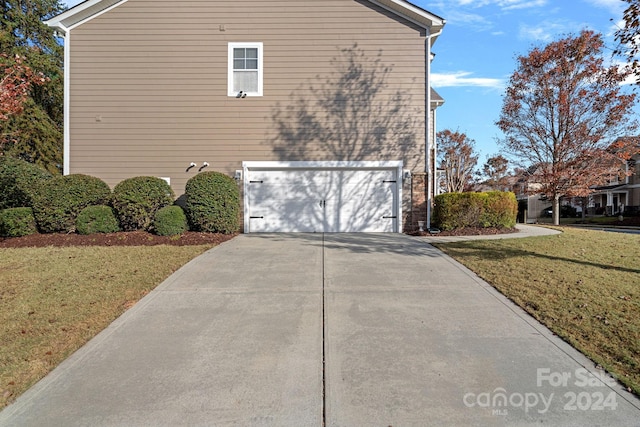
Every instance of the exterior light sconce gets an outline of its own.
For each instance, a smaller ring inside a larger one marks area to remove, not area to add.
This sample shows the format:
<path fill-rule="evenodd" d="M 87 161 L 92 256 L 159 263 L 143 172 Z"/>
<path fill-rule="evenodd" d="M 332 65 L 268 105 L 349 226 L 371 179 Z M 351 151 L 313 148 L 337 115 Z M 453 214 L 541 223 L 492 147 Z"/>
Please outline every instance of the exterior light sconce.
<path fill-rule="evenodd" d="M 196 163 L 195 162 L 191 162 L 189 166 L 186 168 L 185 172 L 187 172 L 196 166 Z"/>
<path fill-rule="evenodd" d="M 205 161 L 199 169 L 199 171 L 201 171 L 209 166 L 209 163 Z"/>
<path fill-rule="evenodd" d="M 403 170 L 403 180 L 405 180 L 405 181 L 410 179 L 412 175 L 410 170 Z"/>
<path fill-rule="evenodd" d="M 236 98 L 246 98 L 247 95 L 246 92 L 240 91 L 239 92 L 236 96 Z"/>

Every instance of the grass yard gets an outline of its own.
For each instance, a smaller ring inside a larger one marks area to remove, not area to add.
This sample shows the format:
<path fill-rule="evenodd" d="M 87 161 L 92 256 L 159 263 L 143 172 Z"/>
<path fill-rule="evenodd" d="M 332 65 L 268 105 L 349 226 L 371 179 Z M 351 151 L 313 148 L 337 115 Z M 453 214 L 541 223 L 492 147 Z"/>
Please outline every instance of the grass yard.
<path fill-rule="evenodd" d="M 0 361 L 0 410 L 99 332 L 180 267 L 196 256 L 214 246 L 214 244 L 196 246 L 70 247 L 19 248 L 13 249 L 0 248 Z"/>
<path fill-rule="evenodd" d="M 557 334 L 615 376 L 635 393 L 640 396 L 640 235 L 635 235 L 576 229 L 565 227 L 560 235 L 521 239 L 485 240 L 440 244 L 436 246 L 469 268 Z"/>

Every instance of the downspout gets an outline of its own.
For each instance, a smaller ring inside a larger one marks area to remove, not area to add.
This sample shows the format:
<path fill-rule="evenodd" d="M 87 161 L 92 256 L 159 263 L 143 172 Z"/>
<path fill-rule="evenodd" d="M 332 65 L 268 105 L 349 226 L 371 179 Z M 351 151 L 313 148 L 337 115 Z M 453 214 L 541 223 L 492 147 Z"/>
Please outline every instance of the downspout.
<path fill-rule="evenodd" d="M 63 175 L 68 175 L 70 172 L 70 160 L 69 156 L 70 150 L 70 119 L 69 115 L 70 105 L 70 49 L 70 30 L 61 23 L 57 23 L 55 27 L 57 33 L 64 41 L 63 86 L 63 170 Z"/>
<path fill-rule="evenodd" d="M 425 67 L 426 71 L 425 80 L 425 168 L 427 183 L 426 208 L 426 220 L 425 222 L 427 231 L 431 228 L 431 210 L 434 179 L 430 165 L 430 144 L 431 134 L 430 130 L 431 98 L 431 87 L 430 83 L 431 67 L 431 41 L 433 37 L 437 37 L 442 33 L 442 29 L 435 33 L 431 34 L 431 28 L 427 28 L 428 32 L 425 42 Z"/>

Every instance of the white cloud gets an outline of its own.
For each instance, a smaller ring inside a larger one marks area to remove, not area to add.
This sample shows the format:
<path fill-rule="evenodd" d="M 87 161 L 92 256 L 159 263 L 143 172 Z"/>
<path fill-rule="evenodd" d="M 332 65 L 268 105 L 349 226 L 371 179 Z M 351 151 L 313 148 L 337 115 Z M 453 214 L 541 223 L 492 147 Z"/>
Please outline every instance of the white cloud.
<path fill-rule="evenodd" d="M 585 27 L 572 22 L 556 21 L 544 21 L 534 25 L 520 24 L 519 35 L 521 39 L 546 42 L 552 41 L 560 35 L 565 35 L 574 32 L 578 32 Z"/>
<path fill-rule="evenodd" d="M 504 88 L 505 82 L 501 79 L 477 77 L 472 77 L 473 73 L 465 71 L 456 71 L 458 72 L 446 73 L 431 73 L 431 83 L 435 88 L 450 87 L 481 87 L 498 89 L 502 90 Z"/>
<path fill-rule="evenodd" d="M 485 27 L 491 25 L 490 21 L 484 16 L 477 14 L 465 12 L 458 10 L 452 10 L 447 12 L 447 23 L 456 25 L 461 24 L 479 26 Z"/>
<path fill-rule="evenodd" d="M 586 2 L 594 6 L 609 10 L 609 11 L 621 15 L 627 4 L 620 0 L 586 0 Z"/>
<path fill-rule="evenodd" d="M 457 5 L 462 6 L 467 6 L 477 8 L 488 6 L 496 6 L 504 10 L 509 10 L 530 8 L 541 7 L 547 4 L 548 0 L 457 0 Z"/>
<path fill-rule="evenodd" d="M 547 0 L 533 0 L 529 1 L 513 0 L 508 0 L 504 1 L 500 1 L 496 4 L 505 10 L 510 10 L 530 8 L 541 7 L 546 5 Z"/>

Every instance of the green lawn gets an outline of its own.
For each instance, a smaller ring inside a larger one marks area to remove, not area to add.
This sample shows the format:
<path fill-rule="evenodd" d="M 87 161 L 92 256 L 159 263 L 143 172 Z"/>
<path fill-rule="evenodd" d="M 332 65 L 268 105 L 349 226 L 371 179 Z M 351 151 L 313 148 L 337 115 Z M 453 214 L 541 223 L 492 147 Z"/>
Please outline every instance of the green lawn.
<path fill-rule="evenodd" d="M 92 247 L 0 249 L 0 363 L 0 410 L 104 328 L 181 266 L 213 246 L 163 246 L 123 247 Z"/>
<path fill-rule="evenodd" d="M 633 235 L 578 229 L 566 227 L 561 235 L 519 239 L 485 240 L 440 244 L 436 246 L 469 268 L 557 334 L 615 376 L 640 396 L 640 235 Z"/>

